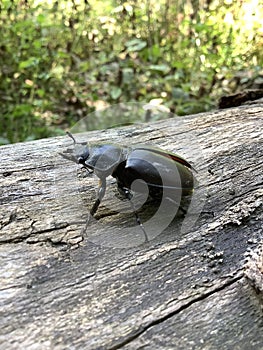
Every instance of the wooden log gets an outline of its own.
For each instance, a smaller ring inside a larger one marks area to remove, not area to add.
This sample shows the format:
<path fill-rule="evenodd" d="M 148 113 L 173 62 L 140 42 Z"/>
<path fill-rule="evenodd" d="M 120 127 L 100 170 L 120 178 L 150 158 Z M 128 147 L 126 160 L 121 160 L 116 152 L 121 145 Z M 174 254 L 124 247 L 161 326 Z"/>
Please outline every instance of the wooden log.
<path fill-rule="evenodd" d="M 149 232 L 150 242 L 145 242 L 140 228 L 136 226 L 133 213 L 120 210 L 124 203 L 117 198 L 116 186 L 109 181 L 107 195 L 98 211 L 96 218 L 85 228 L 88 211 L 95 197 L 97 178 L 83 176 L 77 165 L 63 159 L 57 154 L 71 143 L 66 137 L 61 137 L 16 144 L 1 147 L 0 276 L 0 344 L 3 349 L 223 349 L 263 349 L 262 294 L 259 284 L 255 290 L 244 275 L 244 266 L 251 254 L 262 245 L 262 227 L 263 103 L 246 106 L 118 129 L 91 132 L 79 136 L 80 140 L 116 142 L 122 144 L 150 143 L 183 156 L 197 168 L 198 186 L 194 195 L 195 201 L 188 217 L 177 216 L 163 231 L 153 235 Z M 147 207 L 141 214 L 146 226 L 149 219 Z M 260 284 L 262 280 L 259 267 L 255 281 Z M 246 273 L 249 278 L 254 273 Z"/>

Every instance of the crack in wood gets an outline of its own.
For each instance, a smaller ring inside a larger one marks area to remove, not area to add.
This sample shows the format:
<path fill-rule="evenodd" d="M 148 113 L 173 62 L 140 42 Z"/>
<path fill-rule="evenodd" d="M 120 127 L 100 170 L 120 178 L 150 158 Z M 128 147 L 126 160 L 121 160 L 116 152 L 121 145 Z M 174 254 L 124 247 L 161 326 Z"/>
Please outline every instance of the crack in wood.
<path fill-rule="evenodd" d="M 129 336 L 127 338 L 116 344 L 107 348 L 109 350 L 117 350 L 130 343 L 136 339 L 151 328 L 173 317 L 190 307 L 194 304 L 204 300 L 214 294 L 219 292 L 232 285 L 240 280 L 244 277 L 243 271 L 237 271 L 236 276 L 230 278 L 224 283 L 219 286 L 214 287 L 199 295 L 182 305 L 177 309 L 155 320 L 144 326 L 139 327 L 137 331 L 135 331 Z"/>
<path fill-rule="evenodd" d="M 2 243 L 0 240 L 0 245 L 7 244 L 13 244 L 20 243 L 24 242 L 28 244 L 35 244 L 44 243 L 46 242 L 51 243 L 54 245 L 67 245 L 67 243 L 63 242 L 63 238 L 59 241 L 53 241 L 52 238 L 45 238 L 41 240 L 36 241 L 33 242 L 27 241 L 28 238 L 39 235 L 43 233 L 53 232 L 58 230 L 63 229 L 69 226 L 68 224 L 64 224 L 59 226 L 37 231 L 33 231 L 26 235 L 25 235 L 18 237 L 7 239 L 6 239 Z M 36 221 L 32 221 L 31 223 L 31 227 L 33 226 Z"/>
<path fill-rule="evenodd" d="M 8 218 L 7 222 L 0 222 L 1 225 L 0 230 L 1 230 L 5 227 L 11 224 L 12 222 L 16 221 L 17 215 L 16 211 L 13 211 L 13 212 L 9 214 L 9 220 Z"/>
<path fill-rule="evenodd" d="M 6 171 L 5 171 L 2 173 L 1 173 L 3 177 L 7 177 L 12 175 L 14 173 L 19 173 L 27 171 L 31 171 L 31 170 L 35 171 L 43 169 L 51 170 L 55 168 L 55 164 L 46 164 L 48 165 L 39 166 L 24 168 L 14 169 Z"/>

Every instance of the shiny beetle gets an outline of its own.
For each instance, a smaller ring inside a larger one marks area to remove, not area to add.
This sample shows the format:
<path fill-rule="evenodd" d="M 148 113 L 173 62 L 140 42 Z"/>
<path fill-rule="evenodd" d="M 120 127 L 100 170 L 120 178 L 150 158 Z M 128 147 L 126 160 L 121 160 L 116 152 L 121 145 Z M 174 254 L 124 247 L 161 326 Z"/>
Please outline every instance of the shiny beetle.
<path fill-rule="evenodd" d="M 192 193 L 194 185 L 193 167 L 183 158 L 175 154 L 160 149 L 145 145 L 123 146 L 112 144 L 93 144 L 89 145 L 85 142 L 77 142 L 71 133 L 67 132 L 68 136 L 74 141 L 74 147 L 59 154 L 69 160 L 82 165 L 89 172 L 94 172 L 99 179 L 99 186 L 96 199 L 90 211 L 91 216 L 95 214 L 104 196 L 106 189 L 106 177 L 111 176 L 117 180 L 118 189 L 127 199 L 131 200 L 132 196 L 131 186 L 136 179 L 138 185 L 136 191 L 140 192 L 140 182 L 148 186 L 149 196 L 156 200 L 162 198 L 164 187 L 171 194 L 171 198 L 176 198 L 177 194 L 184 196 Z M 142 226 L 138 216 L 133 206 L 138 224 Z M 145 191 L 145 186 L 141 186 L 142 191 Z"/>

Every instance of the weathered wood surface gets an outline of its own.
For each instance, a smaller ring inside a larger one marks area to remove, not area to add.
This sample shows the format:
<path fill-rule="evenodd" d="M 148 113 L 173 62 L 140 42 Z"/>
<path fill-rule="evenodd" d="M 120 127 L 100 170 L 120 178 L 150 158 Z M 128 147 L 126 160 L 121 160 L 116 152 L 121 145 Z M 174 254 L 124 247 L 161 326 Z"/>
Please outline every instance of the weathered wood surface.
<path fill-rule="evenodd" d="M 178 229 L 184 219 L 179 217 L 163 233 L 146 243 L 140 242 L 141 232 L 134 224 L 133 214 L 117 213 L 118 201 L 112 192 L 115 187 L 111 186 L 95 221 L 89 225 L 83 238 L 83 221 L 94 198 L 97 181 L 93 178 L 78 178 L 75 165 L 62 159 L 57 153 L 71 142 L 65 138 L 54 138 L 1 147 L 0 278 L 0 349 L 225 349 L 263 349 L 262 294 L 257 294 L 244 275 L 243 270 L 248 254 L 262 243 L 262 228 L 263 104 L 258 104 L 159 122 L 148 125 L 136 126 L 102 132 L 94 132 L 82 136 L 91 140 L 108 140 L 125 144 L 147 142 L 178 153 L 186 157 L 198 171 L 199 190 L 206 191 L 203 210 L 195 224 L 188 231 Z M 125 227 L 132 227 L 136 240 L 125 242 Z"/>

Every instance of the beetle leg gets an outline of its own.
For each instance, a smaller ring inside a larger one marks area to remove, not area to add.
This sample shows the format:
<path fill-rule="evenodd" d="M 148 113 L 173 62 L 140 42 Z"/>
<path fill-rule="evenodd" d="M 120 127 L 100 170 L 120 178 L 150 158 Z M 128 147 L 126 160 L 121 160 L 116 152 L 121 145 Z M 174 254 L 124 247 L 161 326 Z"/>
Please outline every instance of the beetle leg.
<path fill-rule="evenodd" d="M 126 188 L 121 188 L 122 193 L 125 195 L 126 199 L 128 199 L 135 216 L 137 224 L 139 225 L 143 233 L 145 238 L 145 242 L 149 242 L 149 240 L 146 232 L 138 214 L 136 210 L 133 202 L 132 201 L 132 195 L 130 190 Z"/>
<path fill-rule="evenodd" d="M 180 202 L 177 201 L 169 197 L 165 197 L 164 199 L 168 201 L 174 205 L 178 207 L 177 212 L 177 214 L 180 210 L 181 211 L 183 216 L 185 216 L 187 212 L 186 208 L 185 210 L 182 203 L 182 198 Z"/>
<path fill-rule="evenodd" d="M 88 173 L 89 174 L 95 173 L 93 172 L 95 171 L 90 169 L 86 166 L 84 166 L 80 169 L 85 169 Z"/>
<path fill-rule="evenodd" d="M 99 180 L 99 187 L 97 193 L 97 197 L 95 202 L 92 207 L 89 214 L 93 216 L 96 212 L 105 194 L 106 188 L 106 178 L 104 178 Z"/>

